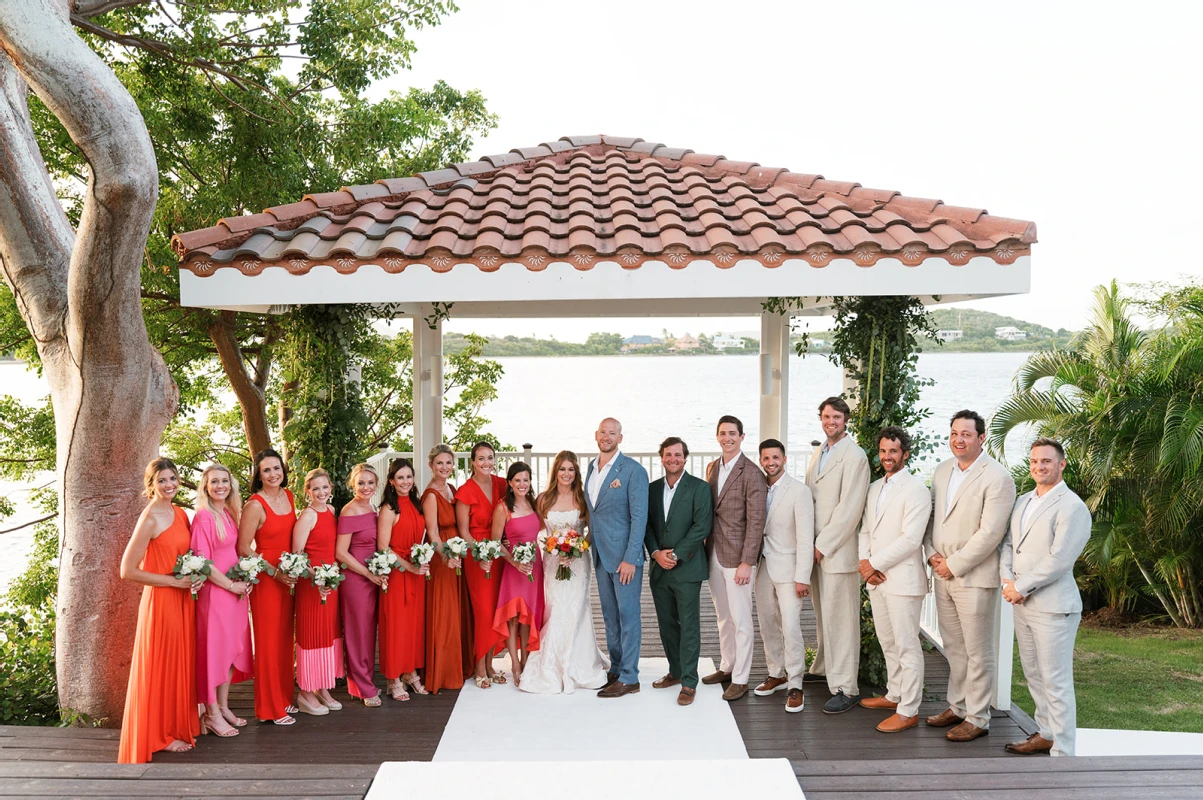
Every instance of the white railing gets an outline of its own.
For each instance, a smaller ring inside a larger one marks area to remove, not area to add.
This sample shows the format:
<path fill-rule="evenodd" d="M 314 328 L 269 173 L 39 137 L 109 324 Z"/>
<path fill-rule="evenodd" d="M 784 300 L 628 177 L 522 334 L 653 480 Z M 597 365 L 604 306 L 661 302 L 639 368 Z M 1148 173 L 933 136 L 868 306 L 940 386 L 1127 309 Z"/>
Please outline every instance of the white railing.
<path fill-rule="evenodd" d="M 992 703 L 993 707 L 1001 711 L 1008 711 L 1011 706 L 1014 631 L 1013 610 L 1010 604 L 1002 601 L 1001 594 L 996 597 L 996 606 L 994 616 L 994 630 L 997 659 L 995 690 Z M 945 653 L 939 627 L 939 622 L 934 587 L 934 576 L 929 576 L 929 590 L 923 600 L 920 624 L 921 633 L 943 654 Z"/>

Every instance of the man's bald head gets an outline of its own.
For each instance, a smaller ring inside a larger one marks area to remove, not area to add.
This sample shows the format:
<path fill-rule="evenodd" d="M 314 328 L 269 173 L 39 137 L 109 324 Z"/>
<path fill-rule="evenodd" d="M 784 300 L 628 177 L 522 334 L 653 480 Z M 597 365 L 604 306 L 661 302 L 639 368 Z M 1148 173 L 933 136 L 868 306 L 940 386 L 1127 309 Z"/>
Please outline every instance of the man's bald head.
<path fill-rule="evenodd" d="M 623 438 L 621 424 L 616 418 L 608 417 L 601 421 L 595 434 L 595 439 L 598 445 L 600 453 L 604 455 L 613 454 L 617 449 Z"/>

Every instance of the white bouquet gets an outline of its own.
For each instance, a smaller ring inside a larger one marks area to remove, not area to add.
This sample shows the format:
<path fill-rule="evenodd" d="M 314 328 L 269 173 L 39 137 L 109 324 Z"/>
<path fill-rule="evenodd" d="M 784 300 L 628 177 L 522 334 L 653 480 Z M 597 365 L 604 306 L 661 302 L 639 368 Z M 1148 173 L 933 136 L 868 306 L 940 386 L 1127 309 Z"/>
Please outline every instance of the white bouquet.
<path fill-rule="evenodd" d="M 320 589 L 334 590 L 346 578 L 338 564 L 324 564 L 312 569 L 312 575 L 311 579 L 314 586 Z M 326 604 L 326 596 L 321 597 L 321 604 Z"/>
<path fill-rule="evenodd" d="M 469 542 L 461 537 L 457 536 L 448 539 L 443 543 L 442 552 L 444 558 L 453 559 L 463 559 L 469 552 Z M 456 575 L 462 575 L 462 567 L 456 567 Z"/>
<path fill-rule="evenodd" d="M 526 542 L 517 545 L 511 549 L 511 553 L 514 560 L 521 564 L 528 565 L 533 563 L 537 557 L 537 545 L 533 542 Z M 529 581 L 534 582 L 534 578 L 533 570 L 528 576 Z"/>
<path fill-rule="evenodd" d="M 305 577 L 309 577 L 311 573 L 311 566 L 308 554 L 303 552 L 282 552 L 277 569 L 285 575 L 295 580 Z M 295 595 L 295 585 L 290 590 L 290 595 Z"/>
<path fill-rule="evenodd" d="M 491 568 L 492 562 L 501 556 L 502 551 L 500 542 L 489 539 L 475 541 L 472 546 L 472 550 L 473 558 L 480 564 L 486 575 L 486 577 L 491 578 Z"/>
<path fill-rule="evenodd" d="M 276 572 L 267 561 L 258 554 L 253 554 L 242 558 L 226 572 L 226 577 L 233 581 L 242 581 L 255 585 L 259 583 L 258 574 L 265 573 L 270 576 Z"/>
<path fill-rule="evenodd" d="M 399 568 L 401 563 L 399 557 L 390 549 L 375 552 L 366 562 L 366 566 L 370 573 L 379 576 L 387 576 L 395 569 Z M 388 592 L 388 586 L 387 581 L 381 587 L 384 592 Z"/>
<path fill-rule="evenodd" d="M 213 562 L 201 554 L 197 554 L 190 550 L 179 556 L 173 569 L 172 574 L 178 577 L 190 577 L 193 581 L 191 591 L 193 599 L 197 599 L 197 592 L 201 584 L 211 573 Z M 195 576 L 201 576 L 201 580 L 197 581 Z"/>
<path fill-rule="evenodd" d="M 420 566 L 427 566 L 431 561 L 435 552 L 434 546 L 429 543 L 422 542 L 414 544 L 411 548 L 411 561 Z M 427 572 L 426 579 L 431 581 L 432 575 Z"/>

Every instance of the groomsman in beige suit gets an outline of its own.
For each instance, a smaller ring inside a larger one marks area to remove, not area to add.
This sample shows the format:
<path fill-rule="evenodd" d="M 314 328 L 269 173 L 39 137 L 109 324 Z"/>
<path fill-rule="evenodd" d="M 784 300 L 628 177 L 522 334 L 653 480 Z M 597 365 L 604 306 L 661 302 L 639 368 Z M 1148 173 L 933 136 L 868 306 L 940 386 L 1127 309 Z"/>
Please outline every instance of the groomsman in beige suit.
<path fill-rule="evenodd" d="M 722 454 L 707 466 L 706 475 L 714 501 L 712 532 L 707 542 L 710 589 L 717 616 L 721 657 L 719 669 L 701 681 L 709 685 L 730 681 L 722 697 L 733 702 L 747 694 L 754 643 L 753 610 L 753 587 L 765 526 L 767 485 L 764 475 L 752 460 L 743 455 L 740 449 L 744 436 L 742 421 L 728 414 L 719 419 L 716 435 Z"/>
<path fill-rule="evenodd" d="M 1075 752 L 1076 726 L 1076 702 L 1073 677 L 1073 650 L 1082 610 L 1081 598 L 1073 573 L 1074 564 L 1090 538 L 1092 519 L 1086 504 L 1061 480 L 1066 463 L 1062 445 L 1053 439 L 1037 439 L 1031 447 L 1029 466 L 1036 488 L 1017 499 L 1002 549 L 1000 567 L 1003 597 L 1014 606 L 1015 631 L 1022 665 L 1035 706 L 1035 717 L 1040 729 L 1025 741 L 1005 745 L 1006 751 L 1023 755 L 1048 752 L 1053 756 L 1072 756 Z"/>
<path fill-rule="evenodd" d="M 911 438 L 905 430 L 890 425 L 879 432 L 879 460 L 886 475 L 870 485 L 859 540 L 859 574 L 867 582 L 876 633 L 887 663 L 887 691 L 884 697 L 864 698 L 859 702 L 862 707 L 896 712 L 877 726 L 879 732 L 893 733 L 916 727 L 922 694 L 924 666 L 919 627 L 922 603 L 928 587 L 922 544 L 931 509 L 931 496 L 925 484 L 906 469 L 911 449 Z"/>
<path fill-rule="evenodd" d="M 826 714 L 844 713 L 854 707 L 859 699 L 858 677 L 860 654 L 860 577 L 857 570 L 858 554 L 857 529 L 863 515 L 870 471 L 865 453 L 847 431 L 850 408 L 842 398 L 830 396 L 819 407 L 820 420 L 827 440 L 812 453 L 805 481 L 813 496 L 815 507 L 815 568 L 812 572 L 811 596 L 817 620 L 817 651 L 809 672 L 804 675 L 804 682 L 826 682 L 832 696 L 823 709 Z"/>
<path fill-rule="evenodd" d="M 1004 467 L 984 452 L 985 420 L 974 411 L 961 410 L 952 417 L 949 443 L 954 457 L 938 465 L 932 477 L 933 514 L 924 545 L 933 570 L 935 598 L 942 642 L 950 670 L 947 694 L 948 709 L 926 718 L 927 725 L 950 728 L 945 738 L 965 743 L 988 733 L 996 667 L 995 612 L 999 591 L 998 576 L 999 550 L 1016 496 L 1014 480 Z"/>
<path fill-rule="evenodd" d="M 810 491 L 802 481 L 795 480 L 786 471 L 787 458 L 784 444 L 777 439 L 767 439 L 759 445 L 760 464 L 768 480 L 767 512 L 762 557 L 756 576 L 755 593 L 756 606 L 769 676 L 753 691 L 756 696 L 768 696 L 782 689 L 787 689 L 786 712 L 802 712 L 804 705 L 803 680 L 806 664 L 805 642 L 801 626 L 802 598 L 809 595 L 813 560 L 814 538 L 814 507 Z"/>

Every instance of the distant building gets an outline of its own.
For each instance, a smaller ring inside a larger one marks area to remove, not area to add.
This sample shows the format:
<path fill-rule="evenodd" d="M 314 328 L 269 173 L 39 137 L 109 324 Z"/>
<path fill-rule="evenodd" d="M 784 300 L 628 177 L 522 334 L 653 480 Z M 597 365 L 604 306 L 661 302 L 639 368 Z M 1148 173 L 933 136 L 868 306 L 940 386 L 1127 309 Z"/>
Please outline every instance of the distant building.
<path fill-rule="evenodd" d="M 622 353 L 628 352 L 662 344 L 661 339 L 645 335 L 636 335 L 624 339 L 621 348 Z"/>
<path fill-rule="evenodd" d="M 946 342 L 951 341 L 958 340 L 963 338 L 963 331 L 950 329 L 951 330 L 938 330 L 936 333 L 936 337 L 942 341 Z"/>
<path fill-rule="evenodd" d="M 716 350 L 722 350 L 734 348 L 744 348 L 744 342 L 742 338 L 720 333 L 715 335 L 711 341 Z"/>
<path fill-rule="evenodd" d="M 1027 333 L 1013 326 L 1004 326 L 1002 327 L 996 327 L 994 335 L 996 339 L 1007 341 L 1018 341 L 1026 339 Z"/>
<path fill-rule="evenodd" d="M 699 340 L 688 333 L 683 336 L 676 338 L 672 349 L 679 351 L 692 350 L 700 348 L 701 344 Z"/>

